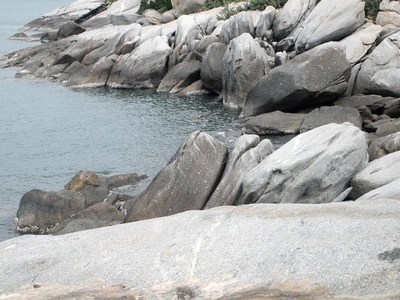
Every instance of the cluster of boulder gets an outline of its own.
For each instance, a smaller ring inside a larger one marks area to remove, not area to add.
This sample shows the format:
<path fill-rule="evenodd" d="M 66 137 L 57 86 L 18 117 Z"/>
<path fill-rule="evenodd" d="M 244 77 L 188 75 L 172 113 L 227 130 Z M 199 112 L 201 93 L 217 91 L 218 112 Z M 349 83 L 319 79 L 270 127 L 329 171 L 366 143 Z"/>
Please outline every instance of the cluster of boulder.
<path fill-rule="evenodd" d="M 92 172 L 88 171 L 79 171 L 70 182 L 66 184 L 63 190 L 55 192 L 47 192 L 37 189 L 32 190 L 26 193 L 21 199 L 16 219 L 16 227 L 17 231 L 22 233 L 51 234 L 55 235 L 119 224 L 124 220 L 124 214 L 121 208 L 126 201 L 133 198 L 131 194 L 127 194 L 121 193 L 121 188 L 138 184 L 142 180 L 148 177 L 144 175 L 140 176 L 135 173 L 116 175 L 105 178 L 103 178 Z"/>

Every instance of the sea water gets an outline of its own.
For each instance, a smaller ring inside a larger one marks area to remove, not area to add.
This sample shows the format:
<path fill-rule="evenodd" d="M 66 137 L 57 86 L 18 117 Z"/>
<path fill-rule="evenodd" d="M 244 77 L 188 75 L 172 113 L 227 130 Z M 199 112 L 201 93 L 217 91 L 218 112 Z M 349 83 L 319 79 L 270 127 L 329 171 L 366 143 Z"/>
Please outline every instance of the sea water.
<path fill-rule="evenodd" d="M 13 226 L 20 199 L 25 192 L 36 188 L 48 191 L 59 191 L 80 170 L 90 170 L 100 174 L 110 175 L 134 172 L 154 176 L 168 161 L 186 137 L 195 130 L 202 130 L 213 135 L 229 126 L 232 121 L 237 118 L 237 112 L 224 108 L 213 96 L 189 97 L 158 94 L 154 91 L 116 90 L 102 88 L 94 89 L 70 89 L 48 80 L 29 78 L 15 78 L 16 68 L 0 70 L 0 241 L 17 236 Z M 8 37 L 16 33 L 20 27 L 43 14 L 69 2 L 68 0 L 0 0 L 0 55 L 33 45 L 33 43 L 7 40 Z"/>

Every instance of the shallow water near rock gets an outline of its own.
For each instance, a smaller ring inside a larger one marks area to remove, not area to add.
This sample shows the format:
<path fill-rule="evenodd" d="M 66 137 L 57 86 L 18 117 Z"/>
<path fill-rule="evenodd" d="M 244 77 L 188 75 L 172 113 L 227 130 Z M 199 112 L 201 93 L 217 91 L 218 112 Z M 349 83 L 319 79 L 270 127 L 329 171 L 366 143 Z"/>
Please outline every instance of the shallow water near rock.
<path fill-rule="evenodd" d="M 0 241 L 17 236 L 12 227 L 20 199 L 25 192 L 35 188 L 46 190 L 60 190 L 80 170 L 90 170 L 104 175 L 134 172 L 154 176 L 169 160 L 183 141 L 191 132 L 200 129 L 214 135 L 223 130 L 239 115 L 236 111 L 225 108 L 216 101 L 216 97 L 187 97 L 158 94 L 154 91 L 115 90 L 105 89 L 68 89 L 54 82 L 29 78 L 13 78 L 18 69 L 0 69 L 0 183 L 1 189 L 0 206 Z M 0 14 L 0 55 L 36 44 L 5 39 L 17 32 L 20 27 L 42 14 L 71 1 L 67 0 L 42 0 L 33 2 L 29 0 L 0 0 L 2 7 Z"/>

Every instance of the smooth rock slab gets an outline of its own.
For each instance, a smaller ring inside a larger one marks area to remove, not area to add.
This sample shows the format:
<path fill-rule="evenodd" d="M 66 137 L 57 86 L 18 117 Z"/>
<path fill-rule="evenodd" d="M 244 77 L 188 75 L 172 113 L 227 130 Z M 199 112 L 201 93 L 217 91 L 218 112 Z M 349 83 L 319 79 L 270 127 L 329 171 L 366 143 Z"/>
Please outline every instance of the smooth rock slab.
<path fill-rule="evenodd" d="M 371 191 L 358 198 L 357 201 L 360 200 L 368 200 L 389 199 L 393 199 L 400 200 L 400 178 L 389 183 Z"/>
<path fill-rule="evenodd" d="M 218 184 L 226 163 L 227 150 L 226 146 L 207 134 L 199 131 L 196 131 L 189 136 L 165 168 L 161 170 L 143 193 L 139 195 L 128 209 L 125 222 L 129 222 L 165 216 L 174 214 L 188 210 L 202 209 Z"/>
<path fill-rule="evenodd" d="M 394 152 L 375 160 L 371 162 L 360 172 L 351 180 L 351 187 L 353 187 L 350 196 L 354 200 L 367 193 L 371 191 L 389 183 L 395 180 L 400 178 L 400 152 Z"/>
<path fill-rule="evenodd" d="M 246 175 L 235 198 L 234 204 L 263 203 L 321 203 L 334 201 L 346 189 L 350 180 L 368 164 L 367 144 L 366 135 L 360 129 L 348 123 L 343 124 L 331 124 L 320 127 L 297 136 L 270 155 Z"/>
<path fill-rule="evenodd" d="M 324 106 L 314 110 L 307 115 L 300 129 L 301 133 L 314 129 L 318 127 L 332 123 L 340 124 L 341 123 L 347 122 L 351 123 L 357 127 L 361 129 L 362 125 L 362 120 L 360 114 L 357 109 L 349 107 L 331 106 Z"/>
<path fill-rule="evenodd" d="M 222 90 L 223 60 L 227 47 L 224 43 L 217 42 L 210 45 L 206 50 L 203 57 L 201 69 L 201 78 L 203 83 L 205 87 L 218 94 L 220 94 Z"/>
<path fill-rule="evenodd" d="M 58 299 L 90 297 L 100 299 L 142 298 L 151 300 L 156 294 L 158 299 L 198 299 L 241 299 L 256 298 L 267 299 L 283 297 L 323 299 L 367 298 L 372 296 L 378 299 L 395 299 L 399 297 L 400 202 L 396 200 L 375 200 L 315 205 L 283 205 L 261 204 L 238 207 L 222 207 L 204 211 L 192 211 L 169 217 L 108 227 L 60 236 L 23 236 L 0 243 L 0 273 L 5 280 L 0 280 L 0 294 L 8 299 Z"/>
<path fill-rule="evenodd" d="M 244 124 L 243 132 L 247 134 L 268 135 L 295 134 L 300 133 L 300 128 L 302 125 L 307 114 L 299 114 L 285 113 L 278 111 L 277 112 L 273 112 L 256 116 L 257 117 L 252 117 Z"/>

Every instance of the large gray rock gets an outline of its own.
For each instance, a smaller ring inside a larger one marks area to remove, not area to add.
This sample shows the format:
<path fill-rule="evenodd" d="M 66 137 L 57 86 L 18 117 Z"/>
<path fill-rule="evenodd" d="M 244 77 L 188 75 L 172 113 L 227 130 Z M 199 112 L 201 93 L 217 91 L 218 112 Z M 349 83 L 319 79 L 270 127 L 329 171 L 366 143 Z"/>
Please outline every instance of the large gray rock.
<path fill-rule="evenodd" d="M 222 29 L 220 35 L 221 41 L 226 44 L 229 44 L 230 41 L 235 38 L 238 37 L 244 33 L 248 33 L 252 36 L 254 36 L 254 24 L 252 19 L 251 12 L 241 12 L 229 18 L 229 20 L 222 25 Z"/>
<path fill-rule="evenodd" d="M 222 89 L 223 104 L 233 108 L 242 109 L 250 88 L 262 77 L 269 72 L 271 68 L 268 62 L 268 56 L 266 52 L 253 38 L 249 33 L 244 33 L 230 42 L 223 58 Z"/>
<path fill-rule="evenodd" d="M 54 65 L 59 64 L 71 64 L 75 61 L 81 62 L 84 57 L 91 52 L 103 46 L 104 42 L 99 40 L 93 39 L 88 39 L 86 40 L 73 42 L 69 47 L 60 53 L 54 63 Z"/>
<path fill-rule="evenodd" d="M 197 131 L 188 137 L 166 167 L 160 171 L 144 192 L 136 198 L 127 212 L 125 222 L 129 222 L 158 217 L 166 216 L 189 210 L 202 209 L 213 192 L 217 185 L 224 168 L 227 154 L 227 147 L 207 134 Z"/>
<path fill-rule="evenodd" d="M 20 31 L 56 31 L 64 24 L 71 21 L 74 22 L 84 18 L 88 16 L 97 14 L 106 8 L 107 4 L 106 0 L 79 0 L 70 4 L 62 6 L 52 11 L 47 13 L 25 25 Z"/>
<path fill-rule="evenodd" d="M 147 19 L 148 22 L 152 24 L 157 25 L 162 23 L 162 16 L 157 10 L 153 9 L 148 9 L 143 12 L 143 16 Z"/>
<path fill-rule="evenodd" d="M 102 202 L 93 205 L 82 211 L 74 215 L 70 218 L 61 223 L 56 225 L 45 233 L 55 235 L 60 235 L 79 231 L 86 230 L 108 226 L 116 225 L 122 223 L 124 216 L 124 212 L 120 211 L 114 206 L 108 203 Z"/>
<path fill-rule="evenodd" d="M 301 114 L 285 113 L 278 111 L 274 112 L 259 115 L 255 117 L 251 117 L 244 125 L 243 132 L 247 134 L 268 135 L 298 134 L 306 116 L 306 114 Z"/>
<path fill-rule="evenodd" d="M 321 0 L 308 16 L 295 33 L 295 48 L 298 53 L 311 49 L 326 42 L 339 40 L 349 35 L 365 23 L 365 14 L 364 9 L 365 3 L 360 0 L 338 0 L 334 1 L 328 0 Z"/>
<path fill-rule="evenodd" d="M 371 47 L 372 47 L 382 31 L 382 27 L 378 25 L 374 25 L 373 23 L 367 23 L 362 26 L 356 31 L 339 42 L 340 45 L 344 47 L 346 53 L 346 57 L 349 62 L 353 65 L 359 62 L 366 54 Z"/>
<path fill-rule="evenodd" d="M 167 42 L 163 37 L 158 36 L 148 41 L 147 41 L 134 50 L 131 54 L 122 55 L 111 70 L 110 75 L 107 82 L 107 86 L 114 88 L 135 88 L 139 89 L 144 88 L 157 88 L 167 71 L 167 64 L 168 58 L 172 51 Z"/>
<path fill-rule="evenodd" d="M 73 215 L 83 210 L 87 207 L 87 202 L 85 198 L 81 193 L 72 191 L 65 190 L 57 192 L 46 192 L 41 190 L 35 189 L 24 194 L 24 195 L 21 199 L 17 213 L 17 220 L 16 229 L 18 232 L 35 233 L 45 233 L 51 228 L 69 218 Z"/>
<path fill-rule="evenodd" d="M 232 205 L 240 184 L 244 177 L 250 170 L 256 166 L 267 156 L 271 154 L 274 150 L 272 143 L 267 139 L 260 142 L 260 138 L 256 135 L 243 135 L 237 139 L 235 146 L 229 154 L 222 178 L 216 189 L 206 204 L 205 209 L 211 208 L 224 205 Z"/>
<path fill-rule="evenodd" d="M 200 79 L 201 62 L 196 60 L 191 61 L 185 61 L 173 67 L 162 80 L 156 92 L 161 92 L 178 93 L 193 83 Z"/>
<path fill-rule="evenodd" d="M 400 178 L 389 183 L 371 191 L 358 198 L 357 201 L 360 200 L 368 200 L 389 199 L 393 199 L 400 200 Z"/>
<path fill-rule="evenodd" d="M 400 131 L 400 119 L 392 119 L 388 118 L 390 119 L 381 120 L 384 122 L 378 124 L 376 128 L 376 133 L 375 131 L 376 136 L 381 137 L 386 136 L 390 134 L 395 133 Z"/>
<path fill-rule="evenodd" d="M 348 123 L 342 124 L 331 124 L 320 127 L 297 136 L 270 155 L 248 173 L 244 178 L 238 193 L 235 198 L 235 204 L 260 203 L 319 203 L 332 202 L 344 192 L 350 179 L 367 165 L 368 159 L 366 135 L 356 127 Z"/>
<path fill-rule="evenodd" d="M 249 92 L 244 107 L 243 114 L 247 116 L 279 110 L 285 111 L 310 106 L 334 99 L 338 97 L 346 91 L 347 85 L 347 81 L 350 75 L 350 65 L 346 58 L 344 49 L 332 43 L 326 45 L 322 45 L 295 57 L 286 63 L 271 70 L 252 87 Z"/>
<path fill-rule="evenodd" d="M 379 12 L 376 18 L 376 23 L 383 26 L 388 25 L 393 25 L 399 27 L 400 25 L 400 13 L 395 12 L 391 11 L 383 11 Z M 395 2 L 397 1 L 392 1 Z"/>
<path fill-rule="evenodd" d="M 265 9 L 260 16 L 260 17 L 257 23 L 255 33 L 255 37 L 257 37 L 263 39 L 268 37 L 268 31 L 271 30 L 272 26 L 277 14 L 276 10 L 273 6 L 269 6 L 265 8 Z"/>
<path fill-rule="evenodd" d="M 400 40 L 400 32 L 391 35 L 378 45 L 374 50 L 362 64 L 359 72 L 358 72 L 353 93 L 356 94 L 361 94 L 376 93 L 386 95 L 386 91 L 384 90 L 380 92 L 377 85 L 374 85 L 373 78 L 375 74 L 381 71 L 391 69 L 395 69 L 400 68 L 400 45 L 398 41 Z M 375 81 L 377 78 L 379 81 L 379 77 L 375 77 Z M 382 86 L 385 88 L 385 85 Z"/>
<path fill-rule="evenodd" d="M 373 296 L 379 299 L 395 299 L 400 296 L 398 285 L 400 237 L 400 200 L 375 200 L 315 205 L 261 204 L 237 207 L 222 207 L 204 211 L 192 211 L 169 217 L 79 232 L 62 236 L 23 236 L 0 243 L 0 272 L 7 280 L 0 280 L 0 293 L 6 300 L 47 298 L 68 299 L 73 298 L 112 299 L 135 298 L 152 299 L 156 295 L 157 299 L 249 299 L 288 298 L 333 299 L 364 299 Z"/>
<path fill-rule="evenodd" d="M 289 35 L 310 13 L 314 8 L 316 4 L 316 0 L 289 0 L 279 12 L 273 24 L 273 28 L 274 38 L 279 41 L 283 39 Z"/>
<path fill-rule="evenodd" d="M 371 143 L 368 150 L 369 156 L 370 161 L 380 158 L 390 153 L 397 152 L 395 151 L 400 151 L 400 132 L 398 132 L 382 137 L 378 138 L 371 142 Z"/>
<path fill-rule="evenodd" d="M 222 90 L 223 60 L 227 47 L 224 43 L 212 43 L 207 49 L 204 54 L 202 62 L 201 71 L 201 79 L 205 87 L 214 92 L 220 94 Z"/>
<path fill-rule="evenodd" d="M 351 181 L 351 187 L 353 188 L 350 194 L 351 199 L 356 199 L 369 192 L 393 181 L 400 178 L 400 152 L 394 152 L 373 161 L 368 164 L 365 169 L 358 173 Z"/>
<path fill-rule="evenodd" d="M 383 70 L 377 72 L 372 76 L 371 81 L 372 86 L 369 88 L 369 92 L 390 96 L 396 97 L 400 97 L 400 68 L 390 68 Z"/>
<path fill-rule="evenodd" d="M 347 122 L 351 123 L 357 127 L 361 129 L 362 125 L 362 120 L 360 114 L 357 109 L 349 107 L 331 106 L 324 106 L 314 110 L 307 115 L 300 129 L 301 133 L 314 129 L 318 127 L 332 123 L 340 124 L 341 123 Z"/>

